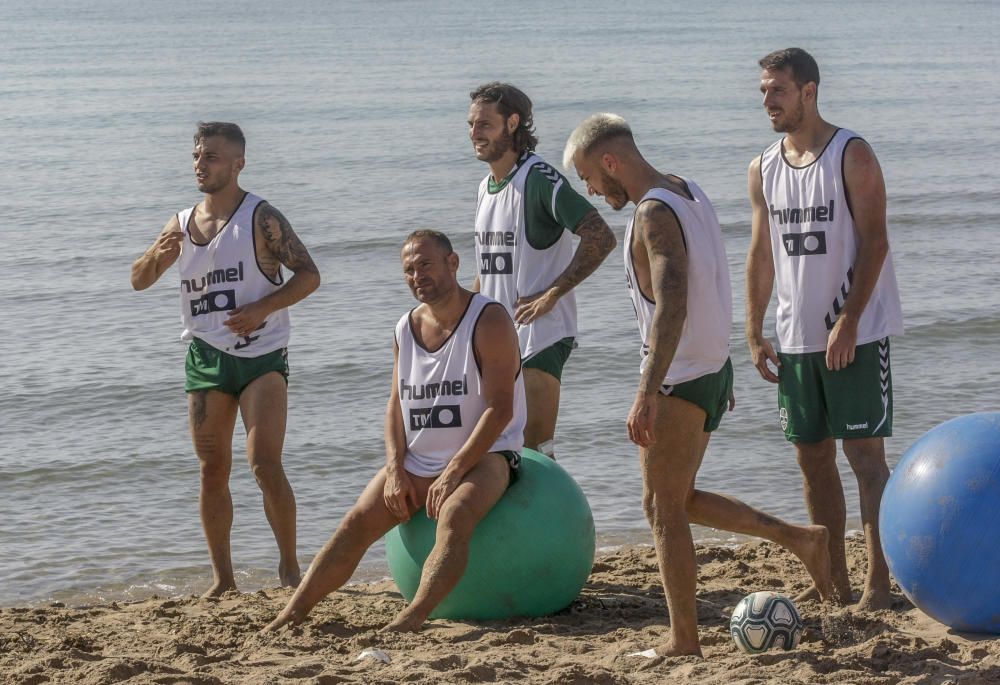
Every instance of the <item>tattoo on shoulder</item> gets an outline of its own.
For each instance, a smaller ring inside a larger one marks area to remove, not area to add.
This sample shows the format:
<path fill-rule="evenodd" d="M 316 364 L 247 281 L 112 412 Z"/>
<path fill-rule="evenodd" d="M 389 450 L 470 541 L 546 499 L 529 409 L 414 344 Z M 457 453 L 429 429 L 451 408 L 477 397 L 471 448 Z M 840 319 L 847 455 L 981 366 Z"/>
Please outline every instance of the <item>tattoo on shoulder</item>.
<path fill-rule="evenodd" d="M 307 250 L 300 240 L 283 214 L 273 207 L 263 203 L 257 211 L 256 226 L 270 249 L 281 263 L 293 272 L 304 271 L 318 272 L 318 270 Z"/>
<path fill-rule="evenodd" d="M 662 254 L 668 254 L 678 251 L 682 253 L 686 251 L 682 229 L 678 219 L 673 210 L 663 203 L 655 201 L 648 201 L 641 204 L 637 216 L 637 226 L 643 241 L 651 252 Z"/>

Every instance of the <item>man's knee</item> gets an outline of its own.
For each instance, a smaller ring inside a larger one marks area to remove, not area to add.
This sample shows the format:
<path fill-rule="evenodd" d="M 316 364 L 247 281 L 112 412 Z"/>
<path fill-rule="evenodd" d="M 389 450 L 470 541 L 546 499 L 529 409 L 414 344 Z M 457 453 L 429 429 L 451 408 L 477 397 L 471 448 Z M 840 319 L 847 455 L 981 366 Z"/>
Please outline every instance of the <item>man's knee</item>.
<path fill-rule="evenodd" d="M 200 459 L 200 477 L 203 489 L 222 489 L 228 487 L 231 467 L 229 460 L 224 458 L 218 458 L 214 459 Z"/>
<path fill-rule="evenodd" d="M 285 477 L 282 465 L 279 459 L 253 459 L 250 463 L 250 467 L 253 475 L 260 488 L 264 490 L 279 487 L 283 482 Z"/>
<path fill-rule="evenodd" d="M 826 440 L 816 443 L 796 443 L 796 454 L 798 463 L 802 471 L 807 477 L 812 474 L 821 473 L 829 469 L 836 461 L 836 443 L 832 440 Z"/>
<path fill-rule="evenodd" d="M 885 460 L 884 448 L 881 440 L 854 440 L 844 442 L 844 452 L 853 471 L 860 480 L 874 480 L 887 479 L 890 474 Z"/>
<path fill-rule="evenodd" d="M 666 528 L 677 523 L 687 523 L 687 510 L 689 499 L 684 493 L 660 492 L 659 493 L 648 490 L 643 494 L 643 510 L 648 523 L 654 530 Z"/>
<path fill-rule="evenodd" d="M 442 507 L 438 518 L 437 535 L 439 539 L 443 538 L 454 541 L 470 540 L 478 522 L 471 507 L 466 503 L 459 501 L 453 501 L 454 498 L 448 498 Z"/>

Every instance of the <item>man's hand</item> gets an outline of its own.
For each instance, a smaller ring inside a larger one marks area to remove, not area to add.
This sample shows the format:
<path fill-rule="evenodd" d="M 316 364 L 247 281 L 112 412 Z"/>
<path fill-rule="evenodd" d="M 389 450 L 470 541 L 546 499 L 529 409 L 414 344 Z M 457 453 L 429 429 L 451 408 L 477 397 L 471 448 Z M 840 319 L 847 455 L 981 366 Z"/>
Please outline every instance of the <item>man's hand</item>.
<path fill-rule="evenodd" d="M 184 236 L 184 232 L 179 230 L 162 233 L 150 248 L 149 252 L 157 261 L 163 258 L 176 259 L 179 255 L 181 250 L 181 246 Z"/>
<path fill-rule="evenodd" d="M 777 383 L 779 378 L 776 372 L 772 370 L 768 364 L 769 360 L 774 365 L 776 369 L 780 369 L 781 363 L 776 354 L 770 341 L 763 337 L 750 337 L 748 343 L 752 362 L 762 377 L 766 380 L 773 383 Z"/>
<path fill-rule="evenodd" d="M 655 441 L 654 431 L 657 409 L 657 400 L 656 395 L 647 395 L 638 393 L 627 418 L 628 435 L 631 441 L 641 447 L 648 447 Z"/>
<path fill-rule="evenodd" d="M 144 290 L 154 284 L 167 269 L 174 264 L 180 254 L 185 233 L 180 227 L 178 219 L 175 214 L 166 224 L 152 245 L 137 259 L 133 263 L 131 270 L 131 286 L 138 291 Z"/>
<path fill-rule="evenodd" d="M 461 482 L 461 477 L 452 469 L 446 468 L 437 478 L 428 490 L 426 504 L 426 510 L 428 518 L 436 521 L 446 500 L 455 490 Z"/>
<path fill-rule="evenodd" d="M 537 294 L 525 297 L 519 297 L 515 304 L 515 314 L 514 319 L 516 324 L 521 325 L 526 325 L 546 314 L 554 307 L 559 298 L 555 295 L 553 290 L 550 289 Z"/>
<path fill-rule="evenodd" d="M 845 368 L 853 362 L 855 358 L 857 335 L 857 324 L 851 319 L 842 315 L 835 324 L 828 337 L 826 356 L 826 365 L 829 370 L 837 371 Z"/>
<path fill-rule="evenodd" d="M 241 336 L 248 336 L 260 328 L 269 313 L 268 309 L 258 301 L 241 307 L 237 307 L 229 312 L 229 318 L 223 322 L 234 334 Z"/>
<path fill-rule="evenodd" d="M 416 490 L 408 474 L 402 468 L 386 467 L 386 480 L 383 493 L 384 502 L 389 510 L 398 521 L 403 522 L 410 520 L 410 511 L 415 510 L 420 506 L 417 501 Z"/>

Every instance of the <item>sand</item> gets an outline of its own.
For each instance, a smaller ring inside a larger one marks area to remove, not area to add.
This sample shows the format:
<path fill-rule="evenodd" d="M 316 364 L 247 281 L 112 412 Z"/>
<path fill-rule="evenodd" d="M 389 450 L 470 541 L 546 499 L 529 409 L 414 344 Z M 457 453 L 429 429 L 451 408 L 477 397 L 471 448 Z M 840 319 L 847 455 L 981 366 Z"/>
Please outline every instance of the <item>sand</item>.
<path fill-rule="evenodd" d="M 895 587 L 892 609 L 868 614 L 801 601 L 799 608 L 807 627 L 797 650 L 748 657 L 737 650 L 728 633 L 728 617 L 738 600 L 750 591 L 769 589 L 794 594 L 807 586 L 803 567 L 782 549 L 767 543 L 749 543 L 736 548 L 699 547 L 699 618 L 704 657 L 642 659 L 626 655 L 658 644 L 665 634 L 667 615 L 652 548 L 640 546 L 621 549 L 600 557 L 581 596 L 570 608 L 553 617 L 481 623 L 433 620 L 418 634 L 386 636 L 377 632 L 404 604 L 392 581 L 349 586 L 321 603 L 303 625 L 272 635 L 257 635 L 290 597 L 290 590 L 274 589 L 207 600 L 190 597 L 72 608 L 57 605 L 0 609 L 0 681 L 3 685 L 138 683 L 191 684 L 338 683 L 685 683 L 743 685 L 766 683 L 852 683 L 860 685 L 972 683 L 1000 683 L 1000 638 L 957 634 L 916 610 Z M 861 584 L 864 554 L 861 540 L 851 539 L 848 551 L 856 588 Z M 358 658 L 365 650 L 378 650 L 389 662 L 370 656 Z"/>

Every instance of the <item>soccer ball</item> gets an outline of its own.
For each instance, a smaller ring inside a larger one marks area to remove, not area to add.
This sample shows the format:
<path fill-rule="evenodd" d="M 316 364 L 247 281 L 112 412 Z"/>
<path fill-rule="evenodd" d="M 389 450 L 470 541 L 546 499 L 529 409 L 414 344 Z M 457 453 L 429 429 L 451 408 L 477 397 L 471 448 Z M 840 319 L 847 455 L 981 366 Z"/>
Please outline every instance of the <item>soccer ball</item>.
<path fill-rule="evenodd" d="M 769 591 L 762 591 L 749 594 L 738 603 L 732 615 L 730 623 L 730 632 L 738 648 L 747 654 L 758 654 L 776 647 L 786 650 L 794 649 L 799 643 L 803 627 L 802 621 L 793 602 L 785 596 Z"/>

